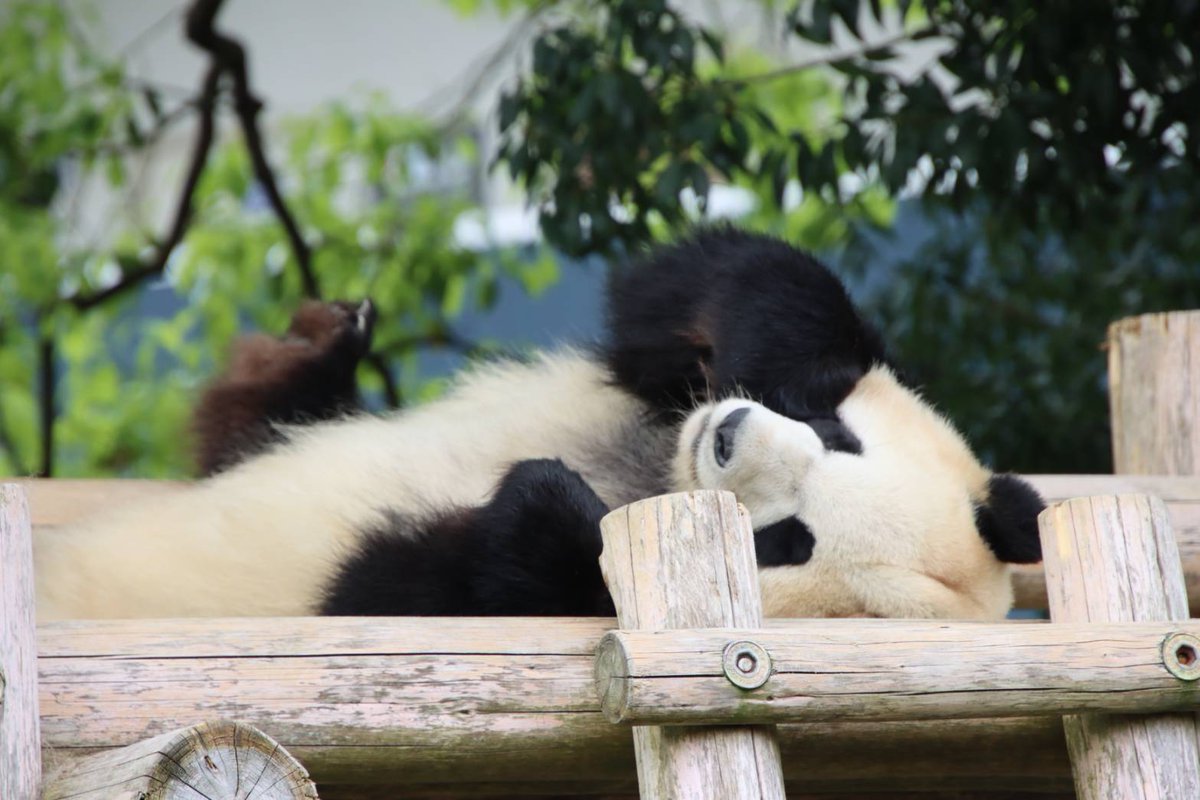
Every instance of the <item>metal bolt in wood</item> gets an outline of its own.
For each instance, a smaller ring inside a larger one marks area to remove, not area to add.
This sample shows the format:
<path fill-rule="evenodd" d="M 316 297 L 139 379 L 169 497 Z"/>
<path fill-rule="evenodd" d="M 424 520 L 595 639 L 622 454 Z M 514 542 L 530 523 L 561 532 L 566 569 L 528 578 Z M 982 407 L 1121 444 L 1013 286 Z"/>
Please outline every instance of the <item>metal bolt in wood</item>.
<path fill-rule="evenodd" d="M 749 690 L 759 688 L 766 683 L 772 673 L 772 660 L 767 650 L 751 640 L 731 641 L 724 649 L 722 663 L 724 674 L 729 681 L 740 688 Z"/>
<path fill-rule="evenodd" d="M 1200 678 L 1200 638 L 1186 633 L 1175 633 L 1165 639 L 1162 646 L 1162 656 L 1165 667 L 1173 676 L 1186 681 L 1194 681 Z"/>

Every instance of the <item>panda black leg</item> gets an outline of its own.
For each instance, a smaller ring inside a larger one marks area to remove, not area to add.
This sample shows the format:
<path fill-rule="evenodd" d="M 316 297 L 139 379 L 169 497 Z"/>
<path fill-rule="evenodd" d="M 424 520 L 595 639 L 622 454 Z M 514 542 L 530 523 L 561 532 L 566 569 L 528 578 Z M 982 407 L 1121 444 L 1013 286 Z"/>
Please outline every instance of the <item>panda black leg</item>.
<path fill-rule="evenodd" d="M 355 373 L 359 361 L 368 351 L 376 312 L 370 302 L 306 302 L 296 312 L 286 335 L 280 338 L 255 333 L 236 342 L 227 370 L 206 389 L 193 414 L 197 466 L 202 476 L 225 470 L 279 440 L 274 423 L 297 424 L 332 418 L 358 407 Z"/>
<path fill-rule="evenodd" d="M 599 522 L 608 509 L 583 478 L 556 459 L 519 461 L 503 477 L 489 502 L 479 507 L 457 510 L 426 519 L 397 518 L 365 535 L 357 552 L 343 563 L 327 591 L 321 613 L 328 615 L 456 615 L 609 616 L 615 612 L 597 564 L 601 549 Z"/>

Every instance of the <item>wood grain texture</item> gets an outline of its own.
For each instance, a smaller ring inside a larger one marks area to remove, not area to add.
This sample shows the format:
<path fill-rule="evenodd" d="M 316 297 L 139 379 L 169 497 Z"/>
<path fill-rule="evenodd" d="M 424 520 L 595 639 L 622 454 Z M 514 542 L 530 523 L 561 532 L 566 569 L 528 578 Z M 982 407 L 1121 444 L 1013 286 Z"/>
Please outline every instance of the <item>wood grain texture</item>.
<path fill-rule="evenodd" d="M 182 482 L 140 479 L 69 479 L 5 478 L 25 489 L 32 512 L 34 529 L 58 526 L 71 523 L 108 507 L 138 502 L 158 494 L 168 493 L 186 484 Z"/>
<path fill-rule="evenodd" d="M 652 498 L 616 509 L 601 521 L 604 546 L 600 564 L 617 609 L 618 621 L 622 628 L 647 630 L 721 626 L 759 627 L 762 617 L 752 529 L 746 512 L 728 492 L 690 492 Z M 647 726 L 634 729 L 634 742 L 642 800 L 719 798 L 725 800 L 784 798 L 780 752 L 773 726 L 739 726 L 678 728 Z"/>
<path fill-rule="evenodd" d="M 603 719 L 592 675 L 597 642 L 616 622 L 603 619 L 237 618 L 58 622 L 39 628 L 41 707 L 46 761 L 67 764 L 83 755 L 125 746 L 209 718 L 238 719 L 267 731 L 306 766 L 318 784 L 346 787 L 344 796 L 376 789 L 379 797 L 444 795 L 452 792 L 575 793 L 637 791 L 631 732 Z M 806 791 L 1066 791 L 1072 784 L 1060 722 L 1048 718 L 790 725 L 779 727 L 787 780 Z"/>
<path fill-rule="evenodd" d="M 1051 715 L 1092 712 L 1137 713 L 1200 709 L 1198 685 L 1175 677 L 1162 663 L 1162 642 L 1173 632 L 1200 636 L 1200 621 L 1170 625 L 1163 623 L 1061 625 L 890 620 L 792 620 L 783 627 L 761 630 L 613 631 L 602 640 L 597 665 L 599 683 L 607 688 L 601 706 L 610 721 L 656 725 L 846 721 L 875 721 Z M 729 642 L 750 639 L 769 652 L 774 672 L 763 687 L 747 691 L 734 686 L 722 672 L 722 651 Z"/>
<path fill-rule="evenodd" d="M 1077 498 L 1050 507 L 1039 517 L 1052 619 L 1059 622 L 1178 621 L 1187 619 L 1188 611 L 1183 576 L 1165 505 L 1159 499 L 1143 495 Z M 1122 717 L 1094 715 L 1064 717 L 1064 727 L 1080 800 L 1107 800 L 1111 798 L 1200 798 L 1200 757 L 1194 713 L 1169 715 Z"/>
<path fill-rule="evenodd" d="M 275 741 L 253 727 L 227 721 L 200 724 L 78 760 L 48 780 L 43 800 L 227 800 L 317 800 L 316 790 L 303 767 Z"/>
<path fill-rule="evenodd" d="M 24 491 L 13 484 L 0 484 L 0 799 L 9 800 L 33 800 L 38 797 L 41 781 L 41 767 L 34 611 L 34 587 L 30 519 Z"/>
<path fill-rule="evenodd" d="M 1193 615 L 1200 616 L 1200 477 L 1117 475 L 1031 475 L 1025 476 L 1050 505 L 1076 497 L 1141 493 L 1158 496 L 1166 503 L 1183 564 L 1188 598 Z M 1044 570 L 1041 564 L 1014 567 L 1015 608 L 1048 608 Z"/>
<path fill-rule="evenodd" d="M 1181 311 L 1143 315 L 1114 322 L 1108 329 L 1109 389 L 1115 472 L 1122 474 L 1200 475 L 1200 311 Z"/>

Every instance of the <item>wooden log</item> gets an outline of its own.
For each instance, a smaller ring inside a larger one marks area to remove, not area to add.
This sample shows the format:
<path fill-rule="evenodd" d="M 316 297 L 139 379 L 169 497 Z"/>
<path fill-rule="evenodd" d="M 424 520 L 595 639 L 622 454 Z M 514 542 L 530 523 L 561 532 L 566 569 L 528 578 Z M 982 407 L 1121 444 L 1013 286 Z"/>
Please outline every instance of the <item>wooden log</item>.
<path fill-rule="evenodd" d="M 241 800 L 317 800 L 316 789 L 304 768 L 278 743 L 253 727 L 229 721 L 204 723 L 158 736 L 122 748 L 82 758 L 49 779 L 42 800 L 184 800 L 237 798 Z"/>
<path fill-rule="evenodd" d="M 643 630 L 670 629 L 704 626 L 761 626 L 762 614 L 752 529 L 746 512 L 729 492 L 691 492 L 656 497 L 622 507 L 605 516 L 601 523 L 604 546 L 600 561 L 622 628 Z M 634 729 L 634 744 L 642 800 L 675 798 L 768 799 L 785 797 L 777 738 L 773 727 L 666 728 L 649 726 Z"/>
<path fill-rule="evenodd" d="M 1188 611 L 1181 567 L 1164 504 L 1156 498 L 1140 495 L 1079 498 L 1049 507 L 1039 518 L 1049 593 L 1051 618 L 1060 622 L 1178 621 L 1187 619 Z M 1121 717 L 1101 715 L 1066 716 L 1063 723 L 1080 800 L 1104 800 L 1117 797 L 1162 798 L 1200 797 L 1200 754 L 1194 713 L 1170 715 Z M 1192 669 L 1184 674 L 1194 682 L 1200 651 L 1200 639 L 1164 643 L 1170 655 Z"/>
<path fill-rule="evenodd" d="M 1114 322 L 1108 329 L 1109 389 L 1115 473 L 1126 474 L 1200 475 L 1200 310 L 1143 315 Z"/>
<path fill-rule="evenodd" d="M 1194 616 L 1200 616 L 1200 477 L 1119 475 L 1028 475 L 1027 478 L 1050 504 L 1084 496 L 1140 493 L 1158 496 L 1167 506 L 1183 563 L 1189 604 Z M 1044 570 L 1041 564 L 1014 567 L 1015 608 L 1048 609 Z"/>
<path fill-rule="evenodd" d="M 0 797 L 4 800 L 34 800 L 38 795 L 41 783 L 41 767 L 36 655 L 33 570 L 29 513 L 23 489 L 10 484 L 0 484 Z"/>
<path fill-rule="evenodd" d="M 470 791 L 518 794 L 637 792 L 631 730 L 604 720 L 592 675 L 598 640 L 616 624 L 612 619 L 239 618 L 170 620 L 108 620 L 49 623 L 38 628 L 44 757 L 61 762 L 102 750 L 121 747 L 212 717 L 237 719 L 267 731 L 305 765 L 325 796 L 325 785 L 378 790 L 383 797 Z M 1047 718 L 987 720 L 787 725 L 780 727 L 786 778 L 797 791 L 1067 791 L 1072 784 L 1060 722 Z"/>
<path fill-rule="evenodd" d="M 602 639 L 597 655 L 597 681 L 605 689 L 601 707 L 610 721 L 646 725 L 915 720 L 1050 715 L 1069 713 L 1150 713 L 1200 709 L 1196 682 L 1178 678 L 1179 671 L 1200 678 L 1200 664 L 1180 664 L 1175 651 L 1163 652 L 1163 642 L 1176 636 L 1200 643 L 1200 622 L 1076 625 L 956 623 L 898 620 L 791 620 L 786 627 L 769 629 L 704 629 L 656 632 L 612 631 Z M 750 642 L 764 654 L 765 681 L 757 688 L 740 688 L 724 656 L 736 642 Z"/>
<path fill-rule="evenodd" d="M 33 516 L 33 529 L 54 527 L 72 523 L 107 508 L 144 501 L 156 495 L 174 491 L 185 484 L 178 481 L 135 479 L 66 479 L 13 478 L 9 480 L 25 489 Z"/>

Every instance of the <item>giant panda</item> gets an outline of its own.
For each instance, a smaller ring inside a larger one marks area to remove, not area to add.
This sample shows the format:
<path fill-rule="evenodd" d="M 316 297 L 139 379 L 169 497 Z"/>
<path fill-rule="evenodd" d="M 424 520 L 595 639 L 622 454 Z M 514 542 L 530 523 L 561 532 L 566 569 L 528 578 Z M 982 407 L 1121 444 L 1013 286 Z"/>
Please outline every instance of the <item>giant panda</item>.
<path fill-rule="evenodd" d="M 748 510 L 753 526 L 765 614 L 772 616 L 859 616 L 988 619 L 1004 617 L 1012 602 L 1009 564 L 1040 560 L 1036 518 L 1043 502 L 1023 480 L 982 467 L 956 429 L 901 378 L 874 329 L 860 317 L 839 280 L 814 258 L 775 238 L 722 228 L 699 231 L 616 272 L 608 293 L 607 338 L 595 349 L 565 349 L 475 366 L 435 403 L 381 416 L 354 412 L 353 367 L 366 351 L 374 312 L 369 304 L 305 305 L 284 337 L 253 336 L 237 350 L 226 375 L 205 393 L 196 414 L 205 479 L 37 538 L 34 555 L 39 618 L 258 615 L 610 615 L 613 608 L 599 571 L 599 519 L 612 508 L 660 493 L 699 489 L 731 490 Z"/>

